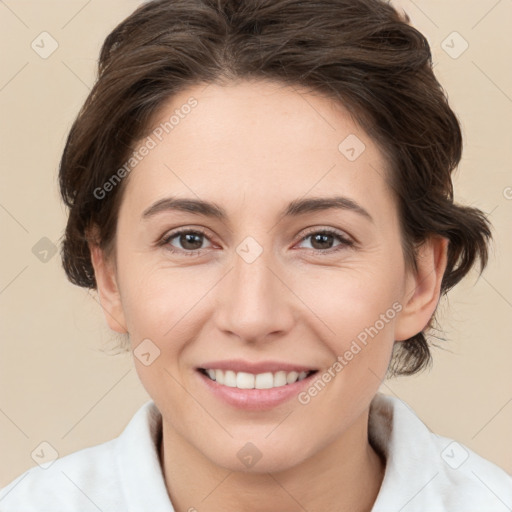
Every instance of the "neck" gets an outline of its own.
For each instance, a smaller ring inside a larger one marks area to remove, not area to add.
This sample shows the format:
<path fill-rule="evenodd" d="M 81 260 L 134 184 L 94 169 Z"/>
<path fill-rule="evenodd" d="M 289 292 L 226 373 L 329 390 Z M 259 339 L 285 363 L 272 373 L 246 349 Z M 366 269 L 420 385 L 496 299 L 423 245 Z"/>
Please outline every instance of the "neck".
<path fill-rule="evenodd" d="M 228 510 L 243 510 L 249 512 L 267 512 L 271 511 L 294 512 L 298 510 L 321 510 L 325 512 L 370 512 L 378 494 L 384 476 L 385 464 L 369 443 L 367 433 L 368 415 L 367 411 L 341 436 L 296 466 L 275 473 L 248 473 L 232 471 L 216 465 L 187 442 L 183 437 L 163 423 L 163 436 L 160 454 L 166 484 L 175 512 L 187 512 L 194 509 L 210 512 L 224 512 Z"/>

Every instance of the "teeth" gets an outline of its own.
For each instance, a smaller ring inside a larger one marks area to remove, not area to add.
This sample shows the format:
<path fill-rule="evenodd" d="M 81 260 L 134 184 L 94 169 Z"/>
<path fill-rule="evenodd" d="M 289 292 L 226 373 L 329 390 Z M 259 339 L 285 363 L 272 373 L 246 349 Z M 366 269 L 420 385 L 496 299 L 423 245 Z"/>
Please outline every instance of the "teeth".
<path fill-rule="evenodd" d="M 206 369 L 205 371 L 209 378 L 216 381 L 220 384 L 231 387 L 236 387 L 240 389 L 267 389 L 284 386 L 290 384 L 300 381 L 307 377 L 309 372 L 304 371 L 299 373 L 295 371 L 288 372 L 280 371 L 274 373 L 268 372 L 259 374 L 255 374 L 244 372 L 236 372 L 229 370 L 224 371 L 217 369 Z"/>
<path fill-rule="evenodd" d="M 297 381 L 298 375 L 299 375 L 298 372 L 292 371 L 293 372 L 289 372 L 286 377 L 287 383 L 290 384 L 296 381 Z"/>
<path fill-rule="evenodd" d="M 257 389 L 269 389 L 273 387 L 274 387 L 274 378 L 272 373 L 268 372 L 267 373 L 257 374 L 255 378 L 255 386 L 253 386 Z"/>
<path fill-rule="evenodd" d="M 274 386 L 279 387 L 279 386 L 283 386 L 287 384 L 287 373 L 284 371 L 279 371 L 274 374 Z"/>
<path fill-rule="evenodd" d="M 223 384 L 230 387 L 236 387 L 237 385 L 237 379 L 235 371 L 227 370 L 224 374 Z"/>
<path fill-rule="evenodd" d="M 236 381 L 237 387 L 241 389 L 253 389 L 255 386 L 255 376 L 252 374 L 247 373 L 243 372 L 238 372 L 237 374 Z"/>

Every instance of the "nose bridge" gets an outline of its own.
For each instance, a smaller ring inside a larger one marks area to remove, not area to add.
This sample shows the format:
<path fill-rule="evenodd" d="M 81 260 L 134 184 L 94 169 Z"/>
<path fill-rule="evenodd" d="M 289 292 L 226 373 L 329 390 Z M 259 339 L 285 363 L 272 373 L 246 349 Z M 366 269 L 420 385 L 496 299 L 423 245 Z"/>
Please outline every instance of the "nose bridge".
<path fill-rule="evenodd" d="M 286 288 L 271 267 L 276 267 L 273 256 L 274 252 L 270 246 L 265 247 L 252 237 L 247 237 L 236 247 L 232 261 L 232 270 L 224 281 L 221 292 L 222 296 L 217 313 L 218 325 L 222 330 L 232 332 L 247 341 L 255 341 L 264 339 L 267 335 L 288 329 L 291 318 L 290 306 L 289 302 L 290 298 L 286 292 Z M 266 237 L 267 245 L 271 237 Z"/>

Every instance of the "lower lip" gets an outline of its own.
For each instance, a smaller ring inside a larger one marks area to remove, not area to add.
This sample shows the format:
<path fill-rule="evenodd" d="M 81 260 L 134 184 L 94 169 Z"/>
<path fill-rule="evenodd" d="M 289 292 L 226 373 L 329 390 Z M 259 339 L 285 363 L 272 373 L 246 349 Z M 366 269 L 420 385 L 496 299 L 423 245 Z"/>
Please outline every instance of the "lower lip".
<path fill-rule="evenodd" d="M 240 389 L 236 387 L 231 387 L 223 385 L 211 379 L 198 370 L 197 372 L 202 381 L 213 394 L 230 405 L 240 409 L 251 410 L 269 410 L 297 396 L 303 388 L 307 387 L 316 373 L 309 376 L 300 381 L 282 386 L 268 389 Z"/>

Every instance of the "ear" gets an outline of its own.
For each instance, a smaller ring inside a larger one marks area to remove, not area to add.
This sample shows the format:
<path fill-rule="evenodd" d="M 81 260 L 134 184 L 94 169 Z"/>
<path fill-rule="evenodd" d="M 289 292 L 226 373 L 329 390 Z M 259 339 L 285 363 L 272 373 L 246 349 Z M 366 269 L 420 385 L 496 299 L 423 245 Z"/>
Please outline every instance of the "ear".
<path fill-rule="evenodd" d="M 108 324 L 111 329 L 122 334 L 127 333 L 125 319 L 114 266 L 113 262 L 108 260 L 104 252 L 96 242 L 90 242 L 89 246 L 100 302 Z"/>
<path fill-rule="evenodd" d="M 442 280 L 447 264 L 448 239 L 436 236 L 428 239 L 419 249 L 417 255 L 417 271 L 410 269 L 406 278 L 403 308 L 395 323 L 395 341 L 402 341 L 410 338 L 422 331 L 428 326 L 440 298 Z"/>

